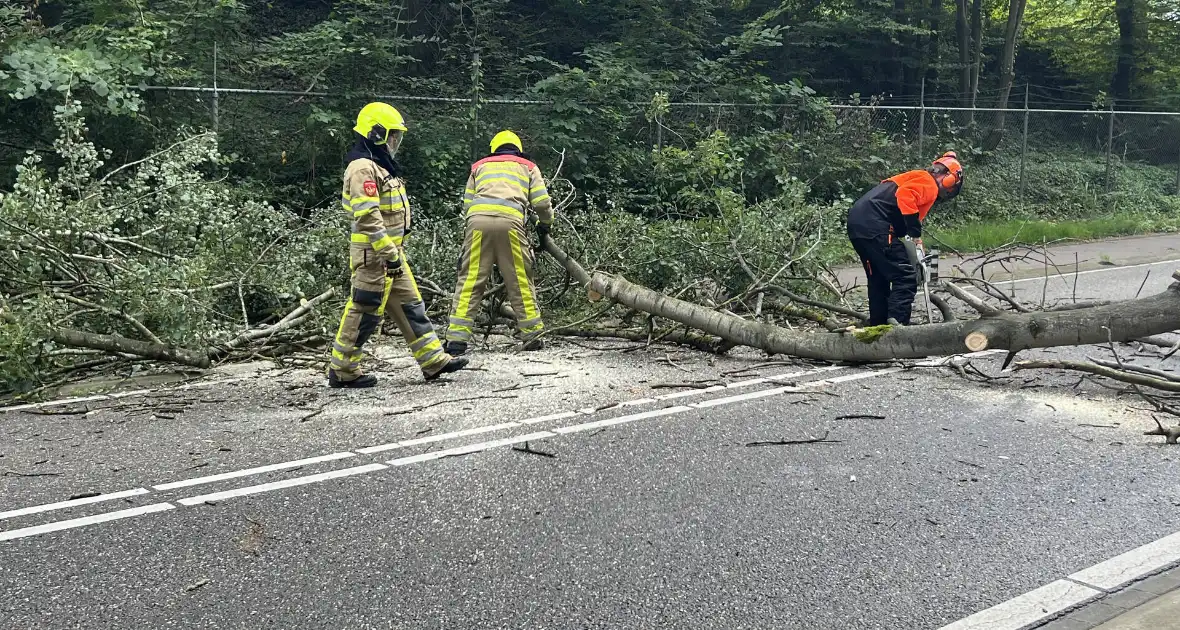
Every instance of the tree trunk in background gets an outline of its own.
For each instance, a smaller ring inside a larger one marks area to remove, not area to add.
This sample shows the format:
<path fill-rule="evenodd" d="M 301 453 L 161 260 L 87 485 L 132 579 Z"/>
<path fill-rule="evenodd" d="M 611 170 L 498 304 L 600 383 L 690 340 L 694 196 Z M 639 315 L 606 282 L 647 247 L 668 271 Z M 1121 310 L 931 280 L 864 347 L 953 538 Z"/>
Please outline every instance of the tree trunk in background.
<path fill-rule="evenodd" d="M 908 92 L 910 78 L 906 61 L 909 36 L 900 34 L 897 37 L 897 43 L 893 46 L 894 78 L 894 93 L 898 96 L 904 95 Z M 894 20 L 900 24 L 908 23 L 905 13 L 905 0 L 894 0 Z"/>
<path fill-rule="evenodd" d="M 940 47 L 940 30 L 944 15 L 943 0 L 931 0 L 929 27 L 932 32 L 929 39 L 925 76 L 928 89 L 935 89 L 939 73 Z"/>
<path fill-rule="evenodd" d="M 1014 63 L 1019 35 L 1027 0 L 1011 0 L 1008 18 L 1005 30 L 1004 45 L 1001 59 L 999 99 L 996 106 L 1000 111 L 996 112 L 992 131 L 983 145 L 988 150 L 996 149 L 1003 137 L 1005 128 L 1005 114 L 1003 110 L 1007 107 L 1012 85 L 1014 80 Z"/>
<path fill-rule="evenodd" d="M 968 0 L 956 0 L 956 33 L 959 62 L 959 82 L 960 104 L 964 107 L 969 107 L 971 103 L 972 72 L 971 65 L 971 35 L 968 22 Z"/>
<path fill-rule="evenodd" d="M 983 13 L 982 8 L 983 0 L 973 0 L 971 17 L 972 57 L 970 87 L 970 102 L 973 108 L 976 104 L 979 88 L 979 79 L 982 60 Z M 974 122 L 974 112 L 971 120 Z"/>
<path fill-rule="evenodd" d="M 1137 43 L 1135 5 L 1137 0 L 1115 0 L 1115 13 L 1119 30 L 1116 69 L 1112 79 L 1111 90 L 1116 101 L 1125 101 L 1130 98 L 1137 70 Z"/>

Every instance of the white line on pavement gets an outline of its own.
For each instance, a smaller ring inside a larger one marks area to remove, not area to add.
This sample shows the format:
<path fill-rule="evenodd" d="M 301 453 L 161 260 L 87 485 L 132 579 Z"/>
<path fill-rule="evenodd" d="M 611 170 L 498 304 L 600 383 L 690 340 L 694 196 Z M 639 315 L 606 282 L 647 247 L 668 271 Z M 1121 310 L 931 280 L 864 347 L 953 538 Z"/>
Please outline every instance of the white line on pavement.
<path fill-rule="evenodd" d="M 212 483 L 224 480 L 265 473 L 354 457 L 355 453 L 347 452 L 339 452 L 332 454 L 257 467 L 167 483 L 153 486 L 155 490 L 162 491 L 191 486 Z"/>
<path fill-rule="evenodd" d="M 510 422 L 494 425 L 489 425 L 425 437 L 390 443 L 356 450 L 357 453 L 370 454 L 447 440 L 523 426 L 519 423 L 515 422 Z"/>
<path fill-rule="evenodd" d="M 213 501 L 217 501 L 315 483 L 345 477 L 383 470 L 386 466 L 376 463 L 284 480 L 263 484 L 181 499 L 176 502 L 182 505 L 190 506 Z"/>
<path fill-rule="evenodd" d="M 1047 276 L 1041 276 L 1018 279 L 1014 281 L 1005 279 L 995 280 L 989 280 L 990 283 L 1007 285 L 1005 284 L 1020 283 L 1038 281 L 1043 281 L 1047 278 L 1062 278 L 1099 273 L 1104 273 L 1169 264 L 1173 264 L 1180 263 L 1180 259 L 1176 259 L 1147 263 L 1142 263 L 1133 265 L 1119 266 L 1115 266 L 1107 268 L 1082 271 L 1076 273 L 1070 272 L 1055 273 Z"/>
<path fill-rule="evenodd" d="M 700 409 L 761 398 L 778 395 L 789 392 L 799 392 L 801 388 L 790 386 L 785 386 L 772 389 L 764 390 L 726 397 L 712 399 L 690 405 L 690 407 Z"/>
<path fill-rule="evenodd" d="M 16 517 L 74 507 L 139 495 L 147 494 L 151 492 L 143 487 L 130 490 L 98 495 L 94 496 L 23 508 L 4 512 L 0 512 L 0 520 Z"/>
<path fill-rule="evenodd" d="M 1047 618 L 1102 595 L 1100 591 L 1066 580 L 1058 580 L 1051 583 L 941 628 L 940 630 L 1020 630 Z"/>
<path fill-rule="evenodd" d="M 579 413 L 575 411 L 567 411 L 529 419 L 521 420 L 520 424 L 533 424 L 550 421 L 570 418 L 579 415 Z"/>
<path fill-rule="evenodd" d="M 394 466 L 400 466 L 454 456 L 470 454 L 493 448 L 552 437 L 556 437 L 555 433 L 547 431 L 541 431 L 534 433 L 492 441 L 482 442 L 424 454 L 391 460 L 385 463 Z"/>
<path fill-rule="evenodd" d="M 554 429 L 553 432 L 559 434 L 568 434 L 640 420 L 674 414 L 691 410 L 686 406 L 672 407 L 596 421 L 563 427 Z"/>
<path fill-rule="evenodd" d="M 808 386 L 821 386 L 895 373 L 904 368 L 889 368 L 881 370 L 860 372 L 833 378 L 805 383 L 800 386 L 787 386 L 705 401 L 688 406 L 677 406 L 533 433 L 390 460 L 387 465 L 400 466 L 477 452 L 501 446 L 553 437 L 650 418 L 666 416 L 691 410 L 756 399 L 804 389 Z M 381 463 L 361 466 L 181 499 L 178 503 L 184 506 L 298 486 L 385 469 Z M 341 452 L 332 454 L 157 485 L 153 489 L 160 491 L 192 486 L 353 457 L 355 452 Z M 565 419 L 582 415 L 575 410 L 521 421 L 473 428 L 450 433 L 358 449 L 356 453 L 367 454 L 523 426 L 546 421 Z M 627 402 L 634 405 L 670 398 L 741 387 L 843 369 L 847 366 L 829 366 L 818 369 L 732 383 L 728 386 L 719 386 L 662 396 L 655 399 L 639 399 Z M 94 498 L 90 501 L 79 499 L 83 503 L 148 493 L 143 488 Z M 12 515 L 29 514 L 70 505 L 53 504 L 12 511 Z M 984 351 L 963 356 L 980 356 L 1003 351 Z M 90 523 L 84 519 L 78 519 L 79 526 Z M 110 513 L 121 514 L 129 511 Z"/>
<path fill-rule="evenodd" d="M 113 512 L 55 522 L 26 528 L 0 532 L 0 542 L 95 524 L 169 510 L 176 507 L 169 503 L 157 503 L 144 506 Z"/>

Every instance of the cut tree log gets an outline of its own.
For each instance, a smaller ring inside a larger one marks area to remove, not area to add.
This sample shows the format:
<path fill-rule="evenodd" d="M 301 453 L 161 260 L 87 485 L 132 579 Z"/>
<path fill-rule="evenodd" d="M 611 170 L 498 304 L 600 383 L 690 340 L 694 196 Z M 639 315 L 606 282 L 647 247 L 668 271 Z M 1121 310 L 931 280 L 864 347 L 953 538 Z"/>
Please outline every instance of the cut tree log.
<path fill-rule="evenodd" d="M 1107 343 L 1107 327 L 1114 341 L 1123 341 L 1180 329 L 1180 285 L 1174 283 L 1160 294 L 1110 305 L 1062 312 L 997 315 L 983 319 L 904 327 L 883 326 L 864 329 L 848 334 L 826 333 L 800 333 L 727 315 L 661 294 L 618 277 L 596 273 L 589 284 L 589 290 L 635 309 L 687 325 L 732 342 L 761 349 L 770 353 L 825 360 L 870 361 L 925 357 L 991 349 L 1021 350 L 1032 348 Z"/>

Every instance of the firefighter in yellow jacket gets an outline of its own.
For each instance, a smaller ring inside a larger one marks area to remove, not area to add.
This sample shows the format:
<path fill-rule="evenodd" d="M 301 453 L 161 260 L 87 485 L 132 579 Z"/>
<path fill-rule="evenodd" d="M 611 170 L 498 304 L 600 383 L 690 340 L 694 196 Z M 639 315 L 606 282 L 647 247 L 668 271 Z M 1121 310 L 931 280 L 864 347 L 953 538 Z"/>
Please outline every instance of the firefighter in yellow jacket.
<path fill-rule="evenodd" d="M 403 240 L 409 229 L 410 209 L 399 167 L 393 158 L 407 129 L 401 113 L 386 103 L 370 103 L 360 111 L 355 128 L 356 142 L 347 156 L 342 195 L 342 207 L 352 221 L 350 251 L 351 290 L 333 347 L 328 377 L 330 387 L 373 387 L 378 380 L 373 376 L 362 374 L 360 367 L 363 346 L 387 314 L 393 318 L 427 380 L 464 368 L 467 358 L 454 358 L 445 352 L 429 318 L 403 249 Z"/>
<path fill-rule="evenodd" d="M 498 267 L 515 314 L 524 350 L 538 350 L 543 346 L 539 336 L 544 328 L 533 279 L 533 251 L 525 231 L 526 219 L 530 209 L 536 214 L 535 230 L 542 236 L 548 234 L 554 218 L 550 197 L 539 169 L 524 153 L 521 141 L 515 133 L 506 130 L 497 134 L 490 143 L 491 154 L 472 165 L 464 196 L 466 227 L 445 347 L 448 352 L 457 356 L 465 353 L 473 333 L 474 317 L 479 308 L 493 265 Z"/>

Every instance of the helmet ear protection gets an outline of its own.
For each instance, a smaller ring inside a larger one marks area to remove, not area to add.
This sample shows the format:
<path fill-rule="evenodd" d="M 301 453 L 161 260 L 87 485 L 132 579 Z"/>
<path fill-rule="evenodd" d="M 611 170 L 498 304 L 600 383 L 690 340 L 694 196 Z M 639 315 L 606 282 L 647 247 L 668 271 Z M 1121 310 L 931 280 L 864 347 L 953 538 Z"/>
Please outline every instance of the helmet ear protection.
<path fill-rule="evenodd" d="M 367 135 L 368 140 L 376 144 L 381 145 L 387 142 L 389 135 L 389 131 L 384 126 L 379 123 L 375 123 Z"/>
<path fill-rule="evenodd" d="M 943 166 L 947 172 L 943 175 L 940 183 L 940 187 L 945 190 L 952 193 L 957 193 L 963 182 L 963 171 L 961 163 L 957 160 L 957 154 L 953 151 L 948 151 L 931 164 Z"/>

